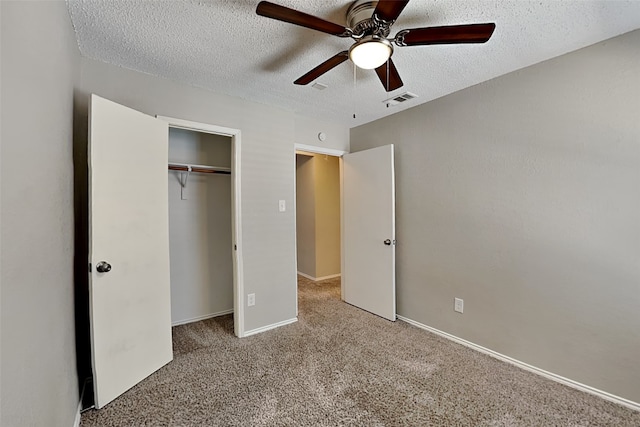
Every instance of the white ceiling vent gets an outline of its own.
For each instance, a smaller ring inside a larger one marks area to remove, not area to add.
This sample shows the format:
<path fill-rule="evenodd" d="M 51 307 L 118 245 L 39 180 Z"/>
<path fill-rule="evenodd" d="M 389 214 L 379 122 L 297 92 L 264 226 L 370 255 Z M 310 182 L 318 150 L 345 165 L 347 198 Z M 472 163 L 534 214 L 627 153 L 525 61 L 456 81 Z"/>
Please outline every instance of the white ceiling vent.
<path fill-rule="evenodd" d="M 386 104 L 388 105 L 386 106 L 394 106 L 407 101 L 418 97 L 419 96 L 415 94 L 410 92 L 406 92 L 388 99 L 381 101 Z"/>

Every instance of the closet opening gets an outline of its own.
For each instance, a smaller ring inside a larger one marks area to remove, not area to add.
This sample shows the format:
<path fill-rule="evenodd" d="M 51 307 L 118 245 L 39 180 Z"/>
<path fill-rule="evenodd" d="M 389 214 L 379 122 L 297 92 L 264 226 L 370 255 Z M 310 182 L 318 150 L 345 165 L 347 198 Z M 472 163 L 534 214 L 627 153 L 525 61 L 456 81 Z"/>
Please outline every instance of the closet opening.
<path fill-rule="evenodd" d="M 296 247 L 298 280 L 300 287 L 330 280 L 341 280 L 341 199 L 340 156 L 297 149 L 295 153 L 296 161 Z"/>
<path fill-rule="evenodd" d="M 170 257 L 171 319 L 172 327 L 233 313 L 233 330 L 238 337 L 244 337 L 243 314 L 238 295 L 242 295 L 242 278 L 240 238 L 241 234 L 239 200 L 240 182 L 239 175 L 240 131 L 216 126 L 162 117 L 169 125 L 168 163 L 169 235 Z"/>

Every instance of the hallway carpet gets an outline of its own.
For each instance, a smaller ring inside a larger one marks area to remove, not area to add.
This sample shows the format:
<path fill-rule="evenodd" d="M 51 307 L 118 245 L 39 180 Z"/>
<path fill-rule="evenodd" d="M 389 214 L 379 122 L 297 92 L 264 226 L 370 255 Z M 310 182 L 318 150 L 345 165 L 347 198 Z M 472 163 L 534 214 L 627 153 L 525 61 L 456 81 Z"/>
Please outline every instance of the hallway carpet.
<path fill-rule="evenodd" d="M 341 302 L 339 278 L 316 283 L 299 277 L 299 322 L 240 340 L 233 335 L 232 314 L 173 328 L 175 360 L 99 411 L 89 410 L 82 415 L 81 426 L 447 426 L 640 426 L 640 413 L 556 383 L 449 341 L 400 321 L 390 322 Z"/>

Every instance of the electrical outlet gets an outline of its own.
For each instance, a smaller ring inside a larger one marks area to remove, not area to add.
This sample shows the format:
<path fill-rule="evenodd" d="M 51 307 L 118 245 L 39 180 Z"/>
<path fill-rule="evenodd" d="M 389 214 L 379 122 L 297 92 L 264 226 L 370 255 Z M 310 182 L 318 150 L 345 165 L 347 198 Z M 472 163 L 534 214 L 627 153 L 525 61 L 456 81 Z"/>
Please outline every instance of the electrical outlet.
<path fill-rule="evenodd" d="M 454 301 L 454 309 L 456 312 L 463 313 L 464 303 L 463 299 L 457 298 L 455 298 Z"/>
<path fill-rule="evenodd" d="M 254 306 L 255 304 L 255 294 L 253 293 L 247 295 L 247 305 L 250 306 Z"/>

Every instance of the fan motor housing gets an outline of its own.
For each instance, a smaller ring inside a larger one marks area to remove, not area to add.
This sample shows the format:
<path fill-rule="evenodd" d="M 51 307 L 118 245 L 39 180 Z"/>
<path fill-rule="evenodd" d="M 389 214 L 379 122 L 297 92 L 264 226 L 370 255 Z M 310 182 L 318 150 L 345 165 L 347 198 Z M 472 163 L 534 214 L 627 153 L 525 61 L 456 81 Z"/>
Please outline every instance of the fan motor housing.
<path fill-rule="evenodd" d="M 373 13 L 378 3 L 378 0 L 357 0 L 352 3 L 347 12 L 347 26 L 352 30 L 354 35 L 369 35 L 376 34 L 383 37 L 387 37 L 390 31 L 389 26 L 381 27 L 372 19 Z"/>

